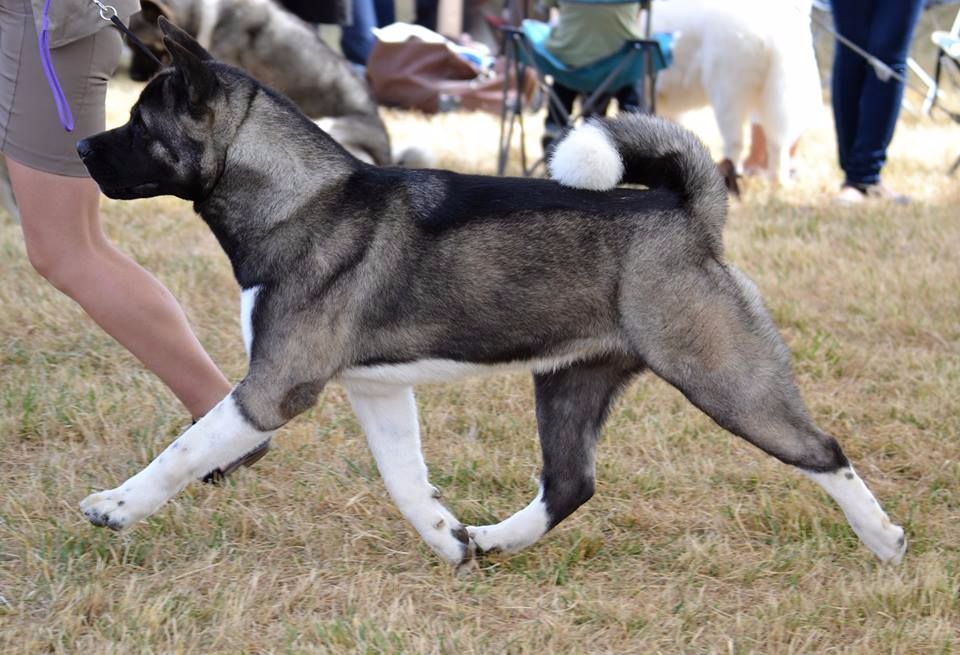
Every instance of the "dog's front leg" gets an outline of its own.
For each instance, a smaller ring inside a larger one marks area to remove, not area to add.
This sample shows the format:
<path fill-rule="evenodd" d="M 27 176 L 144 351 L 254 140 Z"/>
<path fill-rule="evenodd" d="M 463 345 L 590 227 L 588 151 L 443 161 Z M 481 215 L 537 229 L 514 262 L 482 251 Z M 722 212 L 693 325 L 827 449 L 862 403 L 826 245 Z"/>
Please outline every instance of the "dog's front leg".
<path fill-rule="evenodd" d="M 92 494 L 81 502 L 81 508 L 85 516 L 94 524 L 120 530 L 150 515 L 192 481 L 197 480 L 214 470 L 223 468 L 246 455 L 271 438 L 272 431 L 261 431 L 252 424 L 239 409 L 235 390 L 170 445 L 144 469 L 114 489 Z"/>
<path fill-rule="evenodd" d="M 375 388 L 347 386 L 348 395 L 355 413 L 366 434 L 369 445 L 388 492 L 405 518 L 412 524 L 431 549 L 448 562 L 458 567 L 458 572 L 467 572 L 474 564 L 474 548 L 465 528 L 439 500 L 439 491 L 429 483 L 427 467 L 422 456 L 416 405 L 412 388 L 381 386 Z"/>

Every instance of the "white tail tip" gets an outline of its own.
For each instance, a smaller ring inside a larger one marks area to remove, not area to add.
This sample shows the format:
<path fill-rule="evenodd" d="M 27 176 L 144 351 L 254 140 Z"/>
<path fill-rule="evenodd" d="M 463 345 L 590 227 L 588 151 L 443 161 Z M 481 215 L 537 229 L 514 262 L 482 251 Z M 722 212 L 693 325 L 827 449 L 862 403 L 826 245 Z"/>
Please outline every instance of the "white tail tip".
<path fill-rule="evenodd" d="M 564 186 L 593 190 L 607 190 L 615 188 L 624 175 L 624 163 L 613 141 L 603 128 L 588 122 L 577 127 L 566 135 L 557 145 L 550 159 L 549 166 L 552 178 Z"/>

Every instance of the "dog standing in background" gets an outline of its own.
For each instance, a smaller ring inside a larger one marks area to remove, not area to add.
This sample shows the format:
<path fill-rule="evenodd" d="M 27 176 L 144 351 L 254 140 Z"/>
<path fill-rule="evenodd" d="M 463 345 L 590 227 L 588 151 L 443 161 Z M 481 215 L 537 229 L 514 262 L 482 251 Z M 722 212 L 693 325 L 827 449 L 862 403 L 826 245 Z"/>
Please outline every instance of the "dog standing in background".
<path fill-rule="evenodd" d="M 585 123 L 560 139 L 550 161 L 552 180 L 493 177 L 371 166 L 354 158 L 285 99 L 238 69 L 216 61 L 188 35 L 160 19 L 173 64 L 151 80 L 132 109 L 130 123 L 79 142 L 77 151 L 106 196 L 121 199 L 174 195 L 190 201 L 226 251 L 241 289 L 241 323 L 250 369 L 233 391 L 140 472 L 113 489 L 89 495 L 80 506 L 96 525 L 122 529 L 152 514 L 188 484 L 255 451 L 281 426 L 313 406 L 326 384 L 337 381 L 345 388 L 384 481 L 399 509 L 437 555 L 461 569 L 472 567 L 477 550 L 513 552 L 533 544 L 590 498 L 594 491 L 596 445 L 612 402 L 632 379 L 647 369 L 671 384 L 722 427 L 807 474 L 839 503 L 857 536 L 882 560 L 898 562 L 907 548 L 902 529 L 892 523 L 852 467 L 835 439 L 814 425 L 796 387 L 787 350 L 750 279 L 724 261 L 721 233 L 727 212 L 726 190 L 707 151 L 690 132 L 666 120 L 636 114 Z M 539 493 L 526 507 L 495 525 L 465 527 L 441 502 L 423 459 L 413 385 L 512 369 L 532 371 L 543 466 Z M 620 183 L 645 185 L 645 190 L 617 188 Z"/>
<path fill-rule="evenodd" d="M 393 163 L 388 135 L 365 81 L 359 77 L 348 62 L 323 42 L 315 27 L 301 20 L 272 0 L 141 0 L 142 11 L 131 18 L 130 29 L 162 60 L 168 58 L 156 20 L 161 16 L 176 24 L 222 61 L 242 68 L 288 97 L 309 117 L 322 121 L 323 128 L 354 155 L 369 163 L 384 165 Z M 156 73 L 156 63 L 134 48 L 130 74 L 134 79 L 144 81 Z"/>
<path fill-rule="evenodd" d="M 660 73 L 657 79 L 657 111 L 672 118 L 686 111 L 708 105 L 712 106 L 723 142 L 721 169 L 727 175 L 741 170 L 745 124 L 754 117 L 766 134 L 768 173 L 781 184 L 790 178 L 790 148 L 823 111 L 822 94 L 810 27 L 811 0 L 660 0 L 652 3 L 653 30 L 676 33 L 672 65 Z"/>

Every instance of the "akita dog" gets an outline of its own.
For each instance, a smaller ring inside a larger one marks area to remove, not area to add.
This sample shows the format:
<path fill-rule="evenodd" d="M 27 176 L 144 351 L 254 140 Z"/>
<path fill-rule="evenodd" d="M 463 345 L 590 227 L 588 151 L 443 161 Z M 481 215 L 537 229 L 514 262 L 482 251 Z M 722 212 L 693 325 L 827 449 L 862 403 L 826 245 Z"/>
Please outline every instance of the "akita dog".
<path fill-rule="evenodd" d="M 892 524 L 832 437 L 814 425 L 795 386 L 789 356 L 751 281 L 723 260 L 721 234 L 728 204 L 724 185 L 704 147 L 690 132 L 666 120 L 636 115 L 590 122 L 563 137 L 551 159 L 552 180 L 495 178 L 440 171 L 381 168 L 359 162 L 282 97 L 235 68 L 216 62 L 186 34 L 162 22 L 173 64 L 150 82 L 132 110 L 130 123 L 80 142 L 77 150 L 105 194 L 116 199 L 171 194 L 191 201 L 228 254 L 242 292 L 241 312 L 250 371 L 228 396 L 139 473 L 114 489 L 94 494 L 82 501 L 83 513 L 95 524 L 122 529 L 153 513 L 188 484 L 257 450 L 284 424 L 310 407 L 329 381 L 344 385 L 389 492 L 401 511 L 436 553 L 457 567 L 468 567 L 477 551 L 515 551 L 534 543 L 593 495 L 596 441 L 613 400 L 631 379 L 647 369 L 674 386 L 719 425 L 810 476 L 838 502 L 861 540 L 884 561 L 899 561 L 905 550 L 904 530 Z M 512 368 L 532 370 L 543 463 L 540 492 L 528 506 L 496 525 L 465 526 L 440 502 L 422 457 L 413 385 Z M 615 188 L 621 182 L 644 184 L 647 190 Z"/>

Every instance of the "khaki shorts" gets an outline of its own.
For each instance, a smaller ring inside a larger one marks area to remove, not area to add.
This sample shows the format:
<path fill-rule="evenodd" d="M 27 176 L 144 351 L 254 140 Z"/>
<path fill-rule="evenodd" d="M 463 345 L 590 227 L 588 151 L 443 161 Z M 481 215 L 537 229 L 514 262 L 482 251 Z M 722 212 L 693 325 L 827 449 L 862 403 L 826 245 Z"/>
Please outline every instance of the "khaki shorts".
<path fill-rule="evenodd" d="M 81 139 L 105 129 L 105 101 L 107 82 L 119 63 L 122 46 L 120 34 L 115 28 L 106 27 L 91 35 L 52 50 L 52 61 L 73 115 L 75 126 L 73 132 L 66 132 L 60 123 L 53 95 L 41 65 L 37 36 L 30 0 L 0 0 L 0 150 L 10 158 L 29 167 L 53 174 L 75 177 L 87 177 L 88 173 L 76 153 L 75 144 Z"/>

